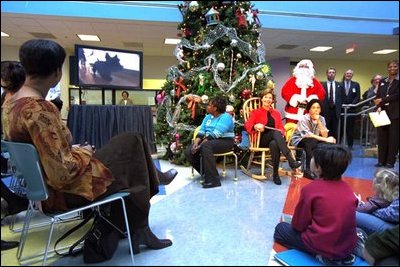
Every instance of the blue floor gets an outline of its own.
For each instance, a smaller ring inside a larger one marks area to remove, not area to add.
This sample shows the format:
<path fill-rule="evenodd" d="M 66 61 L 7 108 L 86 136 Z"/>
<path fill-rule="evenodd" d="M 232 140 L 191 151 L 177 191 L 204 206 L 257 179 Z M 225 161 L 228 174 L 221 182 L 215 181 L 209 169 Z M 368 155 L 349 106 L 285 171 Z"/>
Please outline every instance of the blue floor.
<path fill-rule="evenodd" d="M 150 213 L 150 227 L 159 238 L 170 238 L 173 242 L 173 246 L 160 250 L 151 250 L 143 248 L 140 254 L 135 255 L 135 265 L 150 266 L 156 265 L 163 266 L 172 265 L 176 266 L 207 265 L 274 265 L 270 260 L 273 243 L 273 233 L 275 225 L 280 221 L 290 182 L 290 177 L 282 177 L 282 186 L 277 186 L 271 181 L 262 182 L 249 178 L 239 171 L 239 180 L 235 183 L 231 178 L 234 172 L 231 165 L 226 177 L 222 181 L 222 187 L 207 189 L 203 189 L 199 183 L 197 174 L 191 179 L 191 168 L 171 165 L 168 161 L 159 160 L 160 169 L 165 171 L 172 167 L 178 168 L 178 175 L 172 183 L 162 188 L 162 192 L 153 198 Z M 357 146 L 353 152 L 353 161 L 345 173 L 345 176 L 357 179 L 372 179 L 375 169 L 376 159 L 363 157 L 361 147 Z M 117 251 L 112 260 L 100 265 L 130 265 L 130 258 L 126 239 L 121 240 Z M 82 256 L 50 259 L 49 264 L 58 265 L 83 265 Z M 15 255 L 16 249 L 2 252 L 2 265 L 18 265 Z M 43 245 L 38 246 L 39 240 L 47 233 L 43 230 L 35 240 L 28 240 L 29 253 L 32 253 Z M 7 226 L 2 226 L 2 238 L 8 240 L 18 240 L 19 234 L 12 234 Z M 397 161 L 395 169 L 400 169 Z"/>

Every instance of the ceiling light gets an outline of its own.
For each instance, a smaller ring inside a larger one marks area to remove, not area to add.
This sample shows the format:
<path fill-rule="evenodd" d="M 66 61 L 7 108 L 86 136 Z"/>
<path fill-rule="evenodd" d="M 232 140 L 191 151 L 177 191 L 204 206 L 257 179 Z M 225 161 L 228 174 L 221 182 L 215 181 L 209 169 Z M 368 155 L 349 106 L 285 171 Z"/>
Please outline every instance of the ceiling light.
<path fill-rule="evenodd" d="M 6 32 L 1 32 L 1 37 L 10 37 L 9 34 L 5 33 Z"/>
<path fill-rule="evenodd" d="M 389 54 L 397 51 L 399 50 L 389 49 L 382 49 L 384 50 L 379 50 L 372 53 L 374 54 Z"/>
<path fill-rule="evenodd" d="M 356 50 L 355 49 L 354 47 L 349 47 L 351 48 L 348 48 L 345 50 L 346 54 L 352 53 Z"/>
<path fill-rule="evenodd" d="M 165 38 L 164 44 L 168 44 L 175 45 L 181 42 L 181 41 L 180 39 L 172 38 Z"/>
<path fill-rule="evenodd" d="M 91 35 L 77 34 L 78 37 L 83 41 L 100 41 L 99 37 L 96 35 Z"/>
<path fill-rule="evenodd" d="M 312 48 L 308 51 L 319 52 L 324 52 L 333 48 L 334 47 L 326 46 L 319 46 Z"/>

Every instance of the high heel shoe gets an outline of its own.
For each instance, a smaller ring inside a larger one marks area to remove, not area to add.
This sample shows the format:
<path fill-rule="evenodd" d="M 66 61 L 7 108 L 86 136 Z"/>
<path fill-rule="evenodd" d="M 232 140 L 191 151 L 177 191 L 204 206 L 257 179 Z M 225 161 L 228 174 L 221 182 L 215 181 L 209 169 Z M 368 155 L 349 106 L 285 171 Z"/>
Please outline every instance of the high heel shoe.
<path fill-rule="evenodd" d="M 281 183 L 282 183 L 280 178 L 278 174 L 274 174 L 273 177 L 273 182 L 277 185 L 281 185 Z"/>
<path fill-rule="evenodd" d="M 140 249 L 139 246 L 142 245 L 146 245 L 148 248 L 153 249 L 162 249 L 164 248 L 172 245 L 172 241 L 168 239 L 160 239 L 155 236 L 152 232 L 148 226 L 146 226 L 146 227 L 138 229 L 134 232 L 132 241 L 133 243 L 133 253 L 136 254 L 140 253 Z"/>

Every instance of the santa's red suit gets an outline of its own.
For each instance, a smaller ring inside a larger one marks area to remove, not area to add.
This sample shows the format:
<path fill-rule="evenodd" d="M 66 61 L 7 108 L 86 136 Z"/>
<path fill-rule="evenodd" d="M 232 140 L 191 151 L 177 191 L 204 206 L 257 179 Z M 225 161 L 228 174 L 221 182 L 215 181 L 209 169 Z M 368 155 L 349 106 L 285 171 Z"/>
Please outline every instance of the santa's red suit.
<path fill-rule="evenodd" d="M 285 113 L 286 123 L 291 122 L 297 123 L 297 122 L 302 115 L 306 113 L 305 107 L 305 103 L 306 103 L 313 99 L 318 99 L 322 102 L 325 97 L 325 90 L 320 82 L 313 77 L 313 86 L 311 87 L 300 89 L 296 84 L 296 77 L 292 77 L 283 85 L 281 92 L 282 97 L 287 103 L 285 107 Z M 298 105 L 302 102 L 303 104 Z"/>

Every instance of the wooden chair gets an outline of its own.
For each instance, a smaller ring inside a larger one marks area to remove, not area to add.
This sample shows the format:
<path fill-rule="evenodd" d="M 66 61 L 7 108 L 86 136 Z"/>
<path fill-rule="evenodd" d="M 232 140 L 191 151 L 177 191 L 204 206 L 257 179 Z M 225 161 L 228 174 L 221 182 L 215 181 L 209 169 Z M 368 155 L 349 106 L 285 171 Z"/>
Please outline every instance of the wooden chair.
<path fill-rule="evenodd" d="M 223 158 L 223 167 L 222 176 L 225 177 L 226 175 L 226 157 L 229 156 L 234 156 L 235 160 L 235 175 L 233 179 L 235 181 L 239 180 L 238 179 L 237 174 L 238 162 L 238 158 L 236 154 L 234 152 L 232 147 L 232 150 L 224 153 L 222 153 L 212 154 L 216 157 L 222 156 Z M 196 138 L 201 126 L 198 126 L 193 133 L 192 144 Z M 202 174 L 202 161 L 200 161 L 200 166 L 201 172 Z M 192 179 L 194 176 L 194 169 L 192 166 Z"/>
<path fill-rule="evenodd" d="M 264 180 L 268 178 L 266 171 L 266 167 L 273 169 L 273 165 L 269 162 L 272 160 L 269 148 L 264 148 L 259 146 L 260 142 L 261 132 L 256 132 L 252 134 L 249 134 L 250 148 L 249 147 L 250 154 L 248 163 L 246 167 L 240 166 L 242 171 L 247 175 L 255 179 Z M 258 97 L 254 97 L 245 101 L 243 105 L 243 111 L 244 121 L 246 122 L 249 118 L 251 111 L 260 107 L 261 105 L 261 99 Z M 298 149 L 294 146 L 290 146 L 290 140 L 293 133 L 297 125 L 294 123 L 284 125 L 286 133 L 286 142 L 293 155 L 295 150 Z M 293 176 L 301 175 L 297 171 L 287 170 L 281 167 L 279 169 L 279 176 Z M 261 169 L 261 174 L 256 174 L 251 171 L 251 165 L 253 164 L 260 165 Z M 286 159 L 283 155 L 280 160 L 280 161 L 285 163 Z"/>
<path fill-rule="evenodd" d="M 292 154 L 293 158 L 296 158 L 296 151 L 300 150 L 301 152 L 303 148 L 298 148 L 295 146 L 291 145 L 291 139 L 294 132 L 296 130 L 297 124 L 292 122 L 289 122 L 284 125 L 285 133 L 285 138 L 287 145 L 290 150 Z M 279 171 L 279 175 L 282 176 L 290 176 L 301 177 L 302 173 L 298 171 L 286 170 L 280 167 Z M 282 161 L 287 161 L 285 157 L 283 156 L 282 155 L 281 160 Z"/>
<path fill-rule="evenodd" d="M 242 165 L 240 166 L 243 172 L 247 175 L 255 179 L 264 180 L 268 178 L 266 174 L 265 169 L 266 165 L 272 169 L 272 164 L 267 164 L 266 161 L 271 159 L 270 149 L 268 148 L 259 147 L 261 134 L 260 132 L 256 132 L 249 135 L 249 139 L 250 145 L 249 150 L 250 154 L 248 163 L 246 168 Z M 261 99 L 258 97 L 254 97 L 245 101 L 243 105 L 243 111 L 244 121 L 246 122 L 249 118 L 251 111 L 260 107 L 261 105 Z M 251 168 L 251 164 L 261 165 L 261 174 L 256 174 L 252 173 Z"/>

